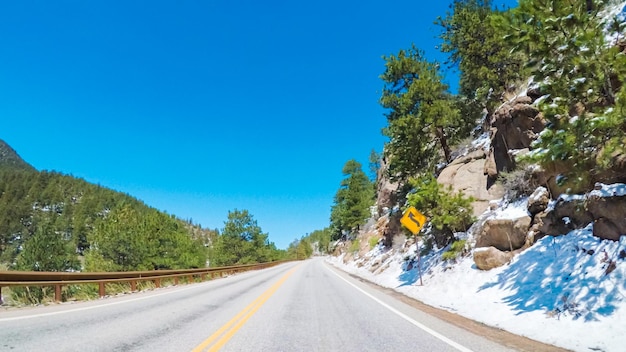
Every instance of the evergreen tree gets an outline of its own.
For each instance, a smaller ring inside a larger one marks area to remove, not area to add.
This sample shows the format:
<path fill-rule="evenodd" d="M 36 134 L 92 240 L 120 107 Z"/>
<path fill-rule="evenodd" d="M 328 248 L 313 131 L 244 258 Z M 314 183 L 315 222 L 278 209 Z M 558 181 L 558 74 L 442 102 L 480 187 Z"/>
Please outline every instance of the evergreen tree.
<path fill-rule="evenodd" d="M 533 157 L 548 169 L 568 169 L 568 173 L 559 178 L 562 184 L 572 187 L 577 191 L 587 190 L 592 186 L 597 175 L 614 166 L 624 155 L 626 123 L 621 108 L 625 94 L 623 84 L 626 79 L 626 57 L 615 43 L 606 43 L 607 33 L 619 38 L 623 29 L 621 21 L 606 23 L 602 14 L 609 1 L 539 0 L 522 0 L 505 23 L 511 34 L 508 38 L 518 51 L 522 51 L 535 59 L 531 64 L 534 80 L 540 84 L 540 90 L 546 94 L 539 103 L 539 107 L 548 122 L 548 126 L 535 146 Z"/>
<path fill-rule="evenodd" d="M 488 117 L 492 114 L 496 106 L 500 104 L 502 95 L 508 86 L 525 77 L 524 66 L 526 61 L 525 56 L 520 53 L 511 54 L 511 47 L 504 39 L 507 32 L 498 24 L 501 20 L 501 16 L 503 12 L 493 9 L 493 0 L 455 0 L 447 13 L 445 18 L 439 17 L 435 23 L 441 26 L 443 30 L 440 37 L 443 41 L 440 51 L 451 54 L 448 63 L 453 67 L 458 67 L 460 71 L 460 77 L 459 92 L 461 96 L 461 107 L 464 114 L 469 114 L 474 121 L 486 111 Z"/>
<path fill-rule="evenodd" d="M 74 271 L 80 269 L 80 263 L 77 258 L 73 244 L 62 232 L 56 230 L 54 224 L 46 219 L 37 222 L 35 233 L 24 243 L 24 248 L 17 258 L 15 267 L 17 270 L 30 271 L 51 271 L 55 272 Z"/>
<path fill-rule="evenodd" d="M 374 184 L 374 188 L 376 185 L 378 175 L 378 171 L 380 167 L 381 159 L 381 154 L 377 153 L 373 148 L 370 153 L 369 160 L 369 177 L 370 181 Z"/>
<path fill-rule="evenodd" d="M 472 208 L 471 204 L 473 200 L 471 197 L 467 197 L 461 192 L 454 192 L 450 186 L 445 188 L 437 182 L 436 178 L 431 175 L 425 175 L 417 178 L 409 180 L 413 190 L 408 196 L 408 203 L 418 209 L 426 215 L 432 225 L 432 230 L 429 234 L 437 245 L 442 248 L 451 243 L 454 239 L 454 233 L 459 232 L 466 231 L 475 220 L 472 213 Z M 432 240 L 427 237 L 427 241 Z"/>
<path fill-rule="evenodd" d="M 91 246 L 86 255 L 86 271 L 121 271 L 167 269 L 182 269 L 198 267 L 204 267 L 206 260 L 206 251 L 202 243 L 194 240 L 176 219 L 152 209 L 140 210 L 129 204 L 123 204 L 113 209 L 104 219 L 98 222 L 94 232 L 90 235 L 89 239 Z"/>
<path fill-rule="evenodd" d="M 287 252 L 290 259 L 301 260 L 310 258 L 313 253 L 313 247 L 310 239 L 308 236 L 304 236 L 299 239 L 294 240 L 289 246 Z"/>
<path fill-rule="evenodd" d="M 216 266 L 257 263 L 264 262 L 272 260 L 275 255 L 275 246 L 268 241 L 268 235 L 263 233 L 257 222 L 247 210 L 235 210 L 228 213 L 228 219 L 225 223 L 225 226 L 217 240 L 215 252 L 215 262 Z"/>
<path fill-rule="evenodd" d="M 328 254 L 330 250 L 330 243 L 332 235 L 332 232 L 330 228 L 326 228 L 322 230 L 316 230 L 311 233 L 308 238 L 311 243 L 317 243 L 317 247 L 320 252 L 324 254 Z"/>
<path fill-rule="evenodd" d="M 402 50 L 395 56 L 386 57 L 386 69 L 381 78 L 385 84 L 380 102 L 388 111 L 387 115 L 388 125 L 382 132 L 390 139 L 386 146 L 385 150 L 390 161 L 390 177 L 405 180 L 425 170 L 431 170 L 443 158 L 446 163 L 450 161 L 450 144 L 458 139 L 462 131 L 467 131 L 471 122 L 463 120 L 438 71 L 438 64 L 429 62 L 423 56 L 423 52 L 413 46 L 408 50 Z"/>
<path fill-rule="evenodd" d="M 361 168 L 361 164 L 354 160 L 349 160 L 344 166 L 342 172 L 345 177 L 341 182 L 340 188 L 335 195 L 334 204 L 331 210 L 331 215 L 330 219 L 334 234 L 334 238 L 340 238 L 344 232 L 349 232 L 360 227 L 370 215 L 369 207 L 373 204 L 374 192 L 371 183 Z"/>
<path fill-rule="evenodd" d="M 102 187 L 90 184 L 83 180 L 55 172 L 0 167 L 0 263 L 15 263 L 17 256 L 35 234 L 42 230 L 38 226 L 43 226 L 58 234 L 72 245 L 74 254 L 87 254 L 91 266 L 103 270 L 125 270 L 123 262 L 127 262 L 128 269 L 139 266 L 150 269 L 171 267 L 184 268 L 204 266 L 211 239 L 205 238 L 210 231 L 186 224 L 180 220 L 151 208 L 134 198 Z M 114 248 L 108 248 L 106 253 L 100 252 L 95 248 L 90 252 L 90 240 L 97 239 L 106 248 L 109 237 L 103 235 L 107 231 L 112 234 L 110 239 L 120 245 L 120 249 L 129 248 L 128 256 L 120 252 L 118 258 L 113 260 Z M 115 226 L 130 236 L 137 229 L 147 229 L 138 231 L 138 238 L 119 239 L 115 234 Z M 126 227 L 118 223 L 114 226 L 106 222 L 114 219 L 121 221 L 129 221 Z M 144 253 L 143 243 L 157 243 Z M 129 261 L 134 254 L 141 254 L 141 260 L 136 262 Z M 132 215 L 127 219 L 122 216 L 125 211 Z M 137 240 L 137 248 L 131 242 Z"/>

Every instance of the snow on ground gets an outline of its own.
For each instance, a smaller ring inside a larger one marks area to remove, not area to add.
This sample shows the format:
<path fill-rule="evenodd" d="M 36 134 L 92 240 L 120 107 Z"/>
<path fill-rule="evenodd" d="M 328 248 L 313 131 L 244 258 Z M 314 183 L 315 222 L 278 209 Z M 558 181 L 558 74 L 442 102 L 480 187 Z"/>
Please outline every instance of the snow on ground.
<path fill-rule="evenodd" d="M 420 283 L 417 266 L 414 260 L 415 244 L 405 253 L 391 253 L 378 245 L 358 262 L 343 263 L 343 256 L 328 258 L 329 262 L 342 269 L 385 287 L 390 288 L 426 303 L 508 331 L 547 343 L 576 351 L 626 351 L 626 244 L 626 235 L 618 242 L 598 239 L 592 235 L 592 224 L 586 227 L 558 237 L 546 236 L 516 257 L 506 266 L 488 271 L 482 271 L 476 268 L 471 255 L 460 259 L 455 263 L 444 262 L 439 259 L 444 250 L 437 250 L 422 258 L 423 287 Z M 624 185 L 603 185 L 594 195 L 621 194 L 626 189 Z M 509 209 L 499 210 L 499 215 L 490 214 L 489 216 L 512 216 L 524 205 L 512 204 Z"/>

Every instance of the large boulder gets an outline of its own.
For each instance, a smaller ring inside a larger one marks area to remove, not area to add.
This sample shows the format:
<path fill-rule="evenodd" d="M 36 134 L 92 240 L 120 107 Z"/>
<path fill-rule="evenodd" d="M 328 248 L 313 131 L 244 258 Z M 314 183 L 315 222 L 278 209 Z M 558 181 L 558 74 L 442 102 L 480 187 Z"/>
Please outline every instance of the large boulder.
<path fill-rule="evenodd" d="M 488 176 L 484 174 L 484 167 L 486 155 L 484 151 L 481 149 L 469 153 L 466 155 L 456 159 L 441 171 L 437 179 L 440 184 L 452 186 L 453 190 L 463 192 L 466 196 L 470 196 L 474 198 L 473 207 L 473 214 L 477 216 L 483 213 L 488 207 L 490 201 L 499 199 L 503 196 L 504 192 L 501 185 L 490 182 Z"/>
<path fill-rule="evenodd" d="M 600 197 L 591 192 L 586 201 L 586 206 L 587 210 L 591 215 L 594 220 L 594 236 L 604 239 L 619 240 L 621 236 L 626 235 L 626 196 L 616 196 Z"/>
<path fill-rule="evenodd" d="M 626 234 L 620 230 L 615 224 L 615 223 L 608 219 L 604 218 L 600 218 L 594 221 L 593 230 L 593 235 L 600 238 L 605 239 L 613 240 L 614 241 L 618 241 L 623 234 Z"/>
<path fill-rule="evenodd" d="M 492 219 L 486 220 L 476 238 L 475 248 L 488 247 L 494 247 L 502 251 L 513 251 L 522 248 L 526 243 L 527 235 L 531 222 L 530 216 L 524 216 L 514 219 Z"/>
<path fill-rule="evenodd" d="M 482 248 L 477 248 L 474 250 L 473 257 L 476 267 L 481 270 L 490 270 L 504 265 L 510 262 L 510 261 L 516 253 L 514 252 L 504 252 L 496 248 L 492 247 L 484 247 Z"/>

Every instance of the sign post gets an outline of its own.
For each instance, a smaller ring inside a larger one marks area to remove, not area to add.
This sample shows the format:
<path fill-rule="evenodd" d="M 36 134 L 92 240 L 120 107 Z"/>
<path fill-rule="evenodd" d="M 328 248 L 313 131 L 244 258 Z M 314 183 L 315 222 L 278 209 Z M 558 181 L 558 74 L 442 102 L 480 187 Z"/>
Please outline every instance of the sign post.
<path fill-rule="evenodd" d="M 415 207 L 411 206 L 404 213 L 400 221 L 403 226 L 413 233 L 413 235 L 417 237 L 417 235 L 427 220 L 426 216 L 419 212 Z M 419 247 L 417 248 L 418 262 L 418 270 L 420 281 L 420 285 L 423 286 L 422 276 L 421 271 L 421 257 Z M 416 241 L 416 248 L 417 246 L 417 239 Z"/>

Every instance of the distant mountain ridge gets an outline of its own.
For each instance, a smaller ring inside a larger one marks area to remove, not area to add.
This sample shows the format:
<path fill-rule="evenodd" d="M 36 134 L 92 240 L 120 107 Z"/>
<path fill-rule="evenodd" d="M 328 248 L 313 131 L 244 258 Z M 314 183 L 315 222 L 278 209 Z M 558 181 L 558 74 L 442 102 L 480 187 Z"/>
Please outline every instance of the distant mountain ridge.
<path fill-rule="evenodd" d="M 35 171 L 36 169 L 21 158 L 13 148 L 0 138 L 0 167 L 9 167 L 13 168 L 26 170 Z"/>

